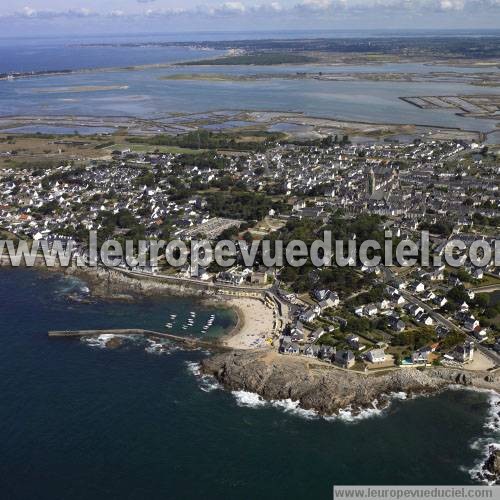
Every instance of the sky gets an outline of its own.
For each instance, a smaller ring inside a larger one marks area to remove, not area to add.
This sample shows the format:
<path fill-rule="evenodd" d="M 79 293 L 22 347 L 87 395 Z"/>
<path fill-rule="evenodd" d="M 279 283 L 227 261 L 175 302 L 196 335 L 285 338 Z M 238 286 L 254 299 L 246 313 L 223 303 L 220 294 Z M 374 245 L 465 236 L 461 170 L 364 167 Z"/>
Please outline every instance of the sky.
<path fill-rule="evenodd" d="M 214 31 L 249 31 L 335 29 L 500 29 L 500 0 L 244 0 L 225 1 L 221 0 L 7 0 L 0 3 L 0 36 L 27 36 L 41 34 L 81 34 Z"/>

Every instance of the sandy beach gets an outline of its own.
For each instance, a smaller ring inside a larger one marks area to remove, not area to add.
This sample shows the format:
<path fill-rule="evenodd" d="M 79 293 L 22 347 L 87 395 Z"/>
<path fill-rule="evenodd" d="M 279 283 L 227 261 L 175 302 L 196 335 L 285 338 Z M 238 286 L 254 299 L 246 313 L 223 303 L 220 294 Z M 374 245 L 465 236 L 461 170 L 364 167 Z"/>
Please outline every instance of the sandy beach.
<path fill-rule="evenodd" d="M 230 307 L 236 311 L 238 315 L 238 323 L 232 331 L 223 342 L 228 347 L 235 349 L 246 349 L 269 348 L 270 344 L 265 340 L 272 338 L 273 328 L 275 319 L 273 309 L 267 305 L 260 299 L 244 298 L 232 298 L 224 302 Z"/>

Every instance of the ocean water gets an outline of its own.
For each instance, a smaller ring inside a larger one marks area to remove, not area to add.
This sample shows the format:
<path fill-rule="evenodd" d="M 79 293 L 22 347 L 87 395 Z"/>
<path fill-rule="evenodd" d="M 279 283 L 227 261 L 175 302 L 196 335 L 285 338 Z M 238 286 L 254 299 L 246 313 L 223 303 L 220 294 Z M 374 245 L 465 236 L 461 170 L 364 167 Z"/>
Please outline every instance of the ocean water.
<path fill-rule="evenodd" d="M 67 38 L 47 37 L 44 38 L 0 39 L 0 73 L 13 72 L 19 72 L 88 69 L 108 67 L 117 67 L 161 63 L 177 62 L 193 59 L 199 59 L 224 53 L 220 51 L 204 51 L 192 49 L 188 47 L 157 47 L 153 46 L 143 47 L 135 47 L 113 46 L 104 47 L 91 44 L 108 43 L 120 43 L 128 40 L 118 37 L 95 38 L 89 37 L 71 39 Z M 140 41 L 144 39 L 129 38 L 128 41 Z"/>
<path fill-rule="evenodd" d="M 62 498 L 103 500 L 259 498 L 274 499 L 331 498 L 332 484 L 469 484 L 472 480 L 468 471 L 480 461 L 486 441 L 496 439 L 495 430 L 487 428 L 490 407 L 488 394 L 454 389 L 436 396 L 396 402 L 386 411 L 368 413 L 363 420 L 352 421 L 347 413 L 343 419 L 325 420 L 297 409 L 293 403 L 267 404 L 254 395 L 243 393 L 231 394 L 216 388 L 212 381 L 197 376 L 197 364 L 206 353 L 176 351 L 163 355 L 149 354 L 141 344 L 130 344 L 114 350 L 92 347 L 76 340 L 49 339 L 46 332 L 51 329 L 126 327 L 160 328 L 172 312 L 184 317 L 193 309 L 205 318 L 212 312 L 189 299 L 167 298 L 143 300 L 133 304 L 100 302 L 90 304 L 69 302 L 66 295 L 81 289 L 83 284 L 54 275 L 41 274 L 28 270 L 4 270 L 0 270 L 0 440 L 1 444 L 0 477 L 1 498 L 49 500 Z M 233 315 L 216 310 L 216 324 L 222 330 L 234 322 Z"/>

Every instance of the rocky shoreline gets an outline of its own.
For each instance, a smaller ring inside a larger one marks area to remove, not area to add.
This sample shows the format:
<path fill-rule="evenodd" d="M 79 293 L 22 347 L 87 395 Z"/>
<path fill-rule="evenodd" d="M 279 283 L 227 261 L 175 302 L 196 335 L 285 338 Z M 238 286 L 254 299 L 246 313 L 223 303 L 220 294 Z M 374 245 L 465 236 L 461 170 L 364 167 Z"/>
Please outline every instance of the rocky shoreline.
<path fill-rule="evenodd" d="M 202 373 L 213 376 L 225 388 L 232 391 L 246 391 L 254 393 L 269 401 L 280 400 L 290 400 L 298 402 L 301 408 L 314 411 L 323 416 L 337 415 L 348 407 L 354 415 L 373 407 L 375 401 L 380 408 L 388 405 L 393 393 L 404 393 L 410 396 L 433 393 L 451 386 L 461 386 L 498 391 L 499 383 L 494 376 L 481 372 L 473 373 L 437 367 L 420 370 L 411 368 L 394 370 L 389 372 L 368 375 L 334 368 L 311 360 L 281 356 L 272 351 L 235 351 L 228 353 L 218 354 L 206 359 L 202 363 Z"/>
<path fill-rule="evenodd" d="M 477 479 L 490 485 L 496 485 L 500 484 L 500 450 L 497 445 L 490 445 L 488 448 L 488 456 L 486 460 L 479 471 L 476 476 Z"/>
<path fill-rule="evenodd" d="M 213 299 L 213 295 L 208 294 L 205 290 L 186 285 L 182 283 L 173 283 L 144 278 L 137 276 L 132 277 L 115 270 L 102 268 L 82 268 L 73 267 L 62 270 L 65 275 L 75 277 L 81 279 L 87 283 L 91 291 L 91 296 L 97 299 L 112 300 L 132 300 L 142 297 L 148 297 L 157 296 L 161 293 L 176 296 Z"/>
<path fill-rule="evenodd" d="M 349 420 L 386 409 L 395 397 L 401 398 L 433 394 L 446 389 L 458 387 L 500 393 L 500 379 L 488 372 L 473 372 L 437 367 L 421 369 L 408 368 L 370 375 L 339 369 L 311 360 L 288 357 L 269 351 L 235 351 L 213 355 L 201 362 L 201 374 L 214 377 L 220 386 L 236 394 L 240 391 L 251 393 L 271 403 L 288 402 L 305 412 L 327 418 L 349 415 Z M 500 484 L 500 444 L 490 442 L 483 459 L 470 473 L 473 480 L 489 485 Z M 498 430 L 500 419 L 500 400 L 492 408 L 492 425 Z"/>
<path fill-rule="evenodd" d="M 87 283 L 92 298 L 104 300 L 134 300 L 141 297 L 151 297 L 163 293 L 176 296 L 200 298 L 219 300 L 218 296 L 214 298 L 214 293 L 205 289 L 181 282 L 171 282 L 152 279 L 146 275 L 142 276 L 137 275 L 131 276 L 114 269 L 99 267 L 61 267 L 57 266 L 47 267 L 41 259 L 37 259 L 32 269 L 39 272 L 56 273 L 79 279 Z M 0 268 L 12 268 L 11 264 L 5 259 L 0 259 Z"/>

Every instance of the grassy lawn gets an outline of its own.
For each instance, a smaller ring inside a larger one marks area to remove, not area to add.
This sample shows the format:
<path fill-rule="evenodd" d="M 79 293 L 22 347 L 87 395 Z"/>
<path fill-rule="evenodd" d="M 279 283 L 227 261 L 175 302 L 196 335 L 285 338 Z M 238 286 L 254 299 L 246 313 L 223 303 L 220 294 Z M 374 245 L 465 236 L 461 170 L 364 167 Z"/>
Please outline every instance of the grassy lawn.
<path fill-rule="evenodd" d="M 76 158 L 95 159 L 109 155 L 109 151 L 100 148 L 105 144 L 115 140 L 109 137 L 104 138 L 93 136 L 79 136 L 63 135 L 59 136 L 11 135 L 0 133 L 0 153 L 4 153 L 0 158 L 0 168 L 15 168 L 38 167 L 45 168 L 51 164 L 55 165 L 66 162 L 74 162 Z"/>
<path fill-rule="evenodd" d="M 500 285 L 500 279 L 493 276 L 487 275 L 485 275 L 482 280 L 479 281 L 478 287 L 488 286 L 493 285 Z"/>

